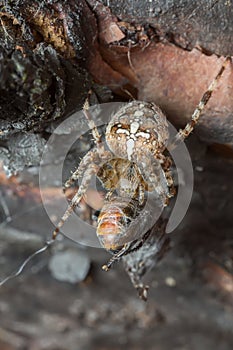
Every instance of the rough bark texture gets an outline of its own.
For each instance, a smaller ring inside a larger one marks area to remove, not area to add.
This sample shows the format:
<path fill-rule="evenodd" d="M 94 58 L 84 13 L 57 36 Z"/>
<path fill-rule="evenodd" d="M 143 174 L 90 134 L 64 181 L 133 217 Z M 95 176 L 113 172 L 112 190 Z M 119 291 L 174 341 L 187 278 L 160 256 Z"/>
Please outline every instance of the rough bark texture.
<path fill-rule="evenodd" d="M 196 47 L 201 47 L 204 51 L 221 55 L 233 55 L 233 44 L 232 40 L 233 26 L 233 10 L 231 1 L 217 1 L 213 0 L 209 1 L 175 0 L 172 1 L 162 0 L 143 1 L 139 0 L 134 1 L 114 0 L 109 1 L 103 0 L 102 3 L 110 6 L 112 13 L 120 19 L 131 23 L 148 24 L 154 28 L 160 35 L 165 37 L 169 40 L 182 48 L 190 50 Z"/>

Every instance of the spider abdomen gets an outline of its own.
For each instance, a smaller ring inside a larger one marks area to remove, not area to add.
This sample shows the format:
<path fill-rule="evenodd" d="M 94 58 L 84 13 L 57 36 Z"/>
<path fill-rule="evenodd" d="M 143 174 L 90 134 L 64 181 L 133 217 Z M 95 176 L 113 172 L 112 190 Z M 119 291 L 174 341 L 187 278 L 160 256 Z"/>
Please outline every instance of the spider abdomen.
<path fill-rule="evenodd" d="M 114 197 L 110 201 L 106 201 L 99 215 L 98 219 L 98 223 L 96 232 L 99 240 L 102 246 L 107 250 L 113 252 L 118 251 L 127 241 L 127 229 L 132 221 L 136 217 L 139 212 L 139 205 L 138 201 L 127 198 Z"/>

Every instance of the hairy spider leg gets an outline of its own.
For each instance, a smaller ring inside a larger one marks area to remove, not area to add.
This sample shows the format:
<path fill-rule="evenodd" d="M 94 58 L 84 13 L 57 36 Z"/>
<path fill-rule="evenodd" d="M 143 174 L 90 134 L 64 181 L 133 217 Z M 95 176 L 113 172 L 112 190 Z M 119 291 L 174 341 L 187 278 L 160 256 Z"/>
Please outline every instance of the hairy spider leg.
<path fill-rule="evenodd" d="M 90 183 L 92 176 L 98 172 L 99 168 L 100 167 L 95 164 L 90 164 L 84 173 L 82 181 L 77 193 L 75 194 L 70 203 L 67 209 L 58 223 L 52 235 L 52 239 L 55 240 L 61 228 L 72 213 L 77 205 L 78 205 L 83 196 L 86 192 Z"/>
<path fill-rule="evenodd" d="M 102 268 L 104 271 L 108 271 L 111 267 L 113 263 L 119 260 L 122 256 L 126 255 L 130 248 L 132 244 L 132 242 L 125 244 L 121 250 L 117 253 L 112 256 L 107 263 L 108 264 L 103 265 Z"/>
<path fill-rule="evenodd" d="M 85 156 L 82 161 L 82 171 L 79 171 L 79 166 L 75 173 L 79 176 L 83 172 L 83 176 L 81 184 L 79 187 L 78 191 L 74 196 L 71 201 L 67 209 L 60 220 L 52 234 L 52 239 L 55 240 L 59 232 L 61 227 L 63 226 L 65 222 L 72 213 L 86 192 L 88 188 L 93 175 L 97 174 L 102 165 L 107 161 L 109 161 L 112 157 L 112 156 L 111 152 L 106 151 L 101 159 L 98 156 L 98 151 L 95 155 L 95 162 L 91 163 L 89 163 L 91 157 L 89 153 L 93 154 L 93 150 L 90 150 Z M 78 180 L 79 177 L 75 178 Z"/>
<path fill-rule="evenodd" d="M 83 176 L 81 184 L 76 194 L 71 201 L 69 206 L 57 225 L 53 233 L 52 238 L 54 241 L 60 230 L 60 229 L 71 214 L 80 201 L 87 190 L 93 175 L 98 173 L 99 169 L 104 163 L 112 158 L 112 154 L 108 151 L 106 151 L 102 142 L 101 137 L 95 124 L 91 116 L 90 110 L 90 105 L 89 100 L 93 90 L 90 90 L 86 99 L 83 106 L 83 112 L 87 120 L 89 126 L 92 132 L 95 144 L 95 148 L 89 151 L 84 157 L 80 163 L 78 167 L 71 176 L 64 184 L 63 191 L 69 188 L 72 184 Z"/>
<path fill-rule="evenodd" d="M 99 154 L 101 154 L 105 152 L 104 144 L 102 143 L 101 136 L 98 131 L 97 126 L 96 126 L 94 121 L 92 118 L 90 111 L 90 102 L 89 104 L 90 97 L 92 93 L 92 90 L 90 90 L 86 99 L 83 106 L 83 112 L 87 120 L 88 124 L 88 125 L 90 128 Z"/>
<path fill-rule="evenodd" d="M 99 170 L 103 164 L 111 159 L 112 155 L 110 151 L 105 151 L 100 158 L 98 151 L 95 154 L 95 159 L 91 158 L 93 154 L 93 150 L 90 150 L 84 157 L 80 164 L 82 167 L 82 171 L 79 171 L 79 166 L 75 174 L 82 176 L 79 174 L 83 173 L 81 184 L 79 187 L 78 191 L 74 196 L 69 204 L 67 209 L 58 223 L 52 235 L 52 240 L 55 240 L 61 228 L 72 213 L 86 192 L 88 188 L 91 181 L 93 175 L 97 174 Z M 89 164 L 90 159 L 95 160 L 95 161 Z M 76 180 L 80 179 L 77 176 Z"/>
<path fill-rule="evenodd" d="M 65 183 L 63 189 L 64 193 L 66 189 L 67 189 L 76 181 L 82 176 L 85 170 L 87 165 L 89 162 L 91 163 L 95 160 L 96 156 L 100 155 L 102 157 L 106 158 L 106 153 L 107 153 L 102 142 L 101 137 L 89 110 L 90 110 L 90 104 L 89 102 L 91 94 L 92 94 L 92 90 L 89 90 L 88 95 L 84 103 L 83 108 L 83 112 L 86 118 L 88 125 L 91 130 L 92 134 L 96 147 L 89 151 L 79 164 L 79 166 Z"/>
<path fill-rule="evenodd" d="M 179 143 L 185 140 L 190 134 L 193 130 L 197 123 L 203 110 L 211 97 L 214 90 L 215 90 L 216 86 L 227 66 L 231 61 L 231 57 L 227 57 L 224 61 L 218 73 L 209 86 L 207 90 L 203 95 L 199 103 L 193 113 L 190 122 L 188 122 L 184 128 L 179 130 L 173 142 L 169 147 L 169 151 L 170 150 L 174 149 L 177 145 Z"/>
<path fill-rule="evenodd" d="M 150 236 L 151 234 L 151 230 L 148 230 L 139 241 L 136 241 L 130 242 L 124 245 L 121 250 L 112 256 L 107 263 L 108 264 L 103 265 L 102 268 L 104 271 L 108 271 L 111 267 L 114 262 L 118 261 L 121 257 L 133 252 L 134 252 L 139 249 Z"/>
<path fill-rule="evenodd" d="M 160 163 L 159 159 L 155 159 L 152 155 L 147 154 L 143 157 L 141 156 L 136 162 L 137 165 L 140 170 L 142 176 L 149 187 L 149 191 L 151 191 L 150 187 L 153 187 L 153 191 L 157 192 L 161 200 L 164 207 L 168 205 L 169 199 L 170 197 L 167 185 L 167 182 L 166 175 Z M 148 172 L 149 168 L 151 170 Z"/>
<path fill-rule="evenodd" d="M 174 187 L 174 182 L 171 170 L 172 162 L 173 164 L 171 157 L 167 156 L 164 155 L 160 153 L 158 157 L 161 161 L 161 165 L 163 169 L 166 179 L 169 190 L 168 197 L 171 198 L 175 196 L 176 192 L 175 185 Z"/>
<path fill-rule="evenodd" d="M 72 174 L 70 177 L 65 183 L 63 187 L 63 191 L 64 193 L 67 189 L 71 187 L 73 183 L 82 177 L 87 167 L 87 164 L 92 163 L 96 159 L 97 153 L 97 148 L 95 147 L 87 153 L 83 159 L 81 161 L 78 167 Z"/>

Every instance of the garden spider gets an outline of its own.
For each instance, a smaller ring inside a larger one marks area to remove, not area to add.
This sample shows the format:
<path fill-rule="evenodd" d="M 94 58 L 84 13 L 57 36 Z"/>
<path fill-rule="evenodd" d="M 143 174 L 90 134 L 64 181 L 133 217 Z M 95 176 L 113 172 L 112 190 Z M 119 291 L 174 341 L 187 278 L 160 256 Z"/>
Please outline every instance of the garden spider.
<path fill-rule="evenodd" d="M 107 272 L 113 263 L 123 257 L 126 269 L 141 298 L 146 300 L 148 287 L 142 284 L 140 278 L 147 264 L 143 261 L 143 257 L 151 259 L 152 255 L 159 254 L 159 250 L 164 251 L 166 246 L 164 237 L 164 223 L 157 223 L 148 230 L 140 231 L 141 227 L 138 219 L 146 204 L 148 193 L 156 193 L 159 204 L 162 208 L 168 205 L 169 201 L 175 194 L 172 175 L 170 170 L 172 161 L 166 153 L 169 136 L 167 120 L 160 108 L 153 103 L 134 100 L 123 106 L 113 116 L 107 126 L 105 136 L 107 148 L 91 116 L 89 106 L 89 99 L 87 98 L 83 107 L 83 111 L 93 135 L 95 145 L 83 158 L 78 167 L 64 185 L 65 192 L 74 182 L 81 179 L 81 183 L 76 193 L 69 204 L 67 209 L 53 232 L 52 239 L 46 243 L 43 247 L 31 255 L 20 267 L 17 272 L 9 276 L 0 282 L 0 286 L 10 279 L 19 275 L 27 263 L 36 255 L 46 250 L 55 240 L 61 228 L 85 194 L 90 184 L 92 176 L 96 175 L 102 183 L 107 192 L 97 223 L 97 235 L 102 246 L 113 255 L 103 269 Z M 208 102 L 227 65 L 232 59 L 227 57 L 194 111 L 190 121 L 176 135 L 173 142 L 169 146 L 169 151 L 173 149 L 190 135 L 198 121 L 202 111 Z M 134 257 L 135 252 L 143 252 L 133 259 L 127 261 L 127 256 Z M 159 232 L 157 242 L 153 236 L 156 230 Z M 132 233 L 132 229 L 137 231 L 136 235 Z M 159 245 L 156 249 L 155 244 Z"/>
<path fill-rule="evenodd" d="M 82 179 L 80 186 L 53 233 L 52 239 L 55 240 L 60 229 L 83 197 L 94 174 L 98 177 L 107 191 L 103 207 L 98 218 L 97 235 L 103 247 L 114 255 L 103 268 L 106 272 L 110 268 L 113 262 L 141 247 L 147 238 L 148 233 L 143 234 L 140 238 L 133 240 L 127 239 L 128 229 L 145 205 L 145 192 L 156 192 L 163 207 L 167 206 L 170 198 L 174 196 L 175 192 L 170 168 L 172 163 L 170 157 L 164 154 L 167 146 L 169 135 L 166 117 L 159 108 L 153 103 L 135 100 L 120 108 L 110 121 L 106 128 L 105 137 L 108 149 L 104 144 L 90 113 L 88 99 L 86 99 L 83 110 L 94 139 L 95 145 L 84 157 L 76 170 L 66 182 L 64 188 L 69 188 L 73 182 Z M 207 90 L 202 97 L 193 114 L 190 121 L 176 135 L 173 143 L 169 147 L 169 151 L 190 135 L 198 121 L 201 113 L 209 100 L 228 63 L 232 60 L 228 56 L 224 61 L 219 71 Z M 127 242 L 124 242 L 125 237 Z"/>

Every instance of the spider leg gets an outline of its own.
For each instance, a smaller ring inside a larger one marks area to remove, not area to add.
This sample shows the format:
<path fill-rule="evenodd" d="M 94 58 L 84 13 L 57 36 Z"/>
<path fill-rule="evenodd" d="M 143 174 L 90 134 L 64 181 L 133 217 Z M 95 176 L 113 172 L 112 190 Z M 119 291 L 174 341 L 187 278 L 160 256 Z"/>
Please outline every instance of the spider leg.
<path fill-rule="evenodd" d="M 132 242 L 125 244 L 121 250 L 113 255 L 110 260 L 106 263 L 108 264 L 103 265 L 102 268 L 104 271 L 108 271 L 111 267 L 113 263 L 119 260 L 122 256 L 126 255 L 128 251 L 131 246 Z"/>
<path fill-rule="evenodd" d="M 90 111 L 90 101 L 89 103 L 90 96 L 92 93 L 92 91 L 90 90 L 86 99 L 83 106 L 83 112 L 87 120 L 89 128 L 91 129 L 95 144 L 99 153 L 100 154 L 101 154 L 105 151 L 104 146 L 103 142 L 102 144 L 101 136 L 98 131 L 97 127 L 93 119 L 92 118 Z"/>
<path fill-rule="evenodd" d="M 142 154 L 136 161 L 136 163 L 141 173 L 141 174 L 148 186 L 148 189 L 150 192 L 155 190 L 162 201 L 162 206 L 167 206 L 169 201 L 169 194 L 166 176 L 159 159 L 155 159 L 152 155 L 148 154 Z"/>
<path fill-rule="evenodd" d="M 169 189 L 169 195 L 168 193 L 169 198 L 175 197 L 176 191 L 174 184 L 172 173 L 170 169 L 172 164 L 172 160 L 169 156 L 165 156 L 162 154 L 160 154 L 161 160 L 162 160 L 161 165 L 163 169 L 167 181 L 167 185 Z"/>
<path fill-rule="evenodd" d="M 140 240 L 138 240 L 131 242 L 131 246 L 128 249 L 124 255 L 127 255 L 131 253 L 136 251 L 143 246 L 143 245 L 150 236 L 151 234 L 151 230 L 149 230 L 145 233 L 144 234 Z"/>
<path fill-rule="evenodd" d="M 131 52 L 130 51 L 131 47 L 131 43 L 129 43 L 129 45 L 127 55 L 128 62 L 131 69 L 136 76 L 136 73 L 132 63 L 131 56 Z"/>
<path fill-rule="evenodd" d="M 197 123 L 200 117 L 201 113 L 205 107 L 212 95 L 212 94 L 216 87 L 218 82 L 222 76 L 223 72 L 224 72 L 226 67 L 231 61 L 231 57 L 227 57 L 224 61 L 218 73 L 209 86 L 207 90 L 203 95 L 199 103 L 193 113 L 190 122 L 188 122 L 184 128 L 179 130 L 179 131 L 175 137 L 175 138 L 169 149 L 170 150 L 174 149 L 177 145 L 179 143 L 185 140 L 190 134 L 193 130 Z"/>
<path fill-rule="evenodd" d="M 139 249 L 149 237 L 151 233 L 151 230 L 150 230 L 146 232 L 140 240 L 133 241 L 128 243 L 123 246 L 121 250 L 112 256 L 108 263 L 102 266 L 102 268 L 104 271 L 108 271 L 111 267 L 113 263 L 117 261 L 122 257 Z"/>
<path fill-rule="evenodd" d="M 99 169 L 99 165 L 93 163 L 89 165 L 88 166 L 84 173 L 82 181 L 77 193 L 75 194 L 70 203 L 67 209 L 58 223 L 52 235 L 52 240 L 55 240 L 61 228 L 72 213 L 75 208 L 78 204 L 87 190 L 90 182 L 93 175 L 97 173 Z"/>
<path fill-rule="evenodd" d="M 67 191 L 65 190 L 71 187 L 73 183 L 82 177 L 86 169 L 88 164 L 92 163 L 95 161 L 98 154 L 97 153 L 97 149 L 95 148 L 91 150 L 83 157 L 78 167 L 73 173 L 70 177 L 65 183 L 63 188 L 63 192 Z"/>
<path fill-rule="evenodd" d="M 143 184 L 139 184 L 139 189 L 138 187 L 139 191 L 139 195 L 138 196 L 139 200 L 139 204 L 142 205 L 143 205 L 143 204 L 145 200 L 145 186 Z"/>
<path fill-rule="evenodd" d="M 68 181 L 67 181 L 65 185 L 65 189 L 69 187 L 73 180 L 78 180 L 83 174 L 83 177 L 77 193 L 75 195 L 71 201 L 66 211 L 60 220 L 52 235 L 52 239 L 55 240 L 60 230 L 60 229 L 71 214 L 80 201 L 87 190 L 93 175 L 98 173 L 99 170 L 104 163 L 108 161 L 112 158 L 112 153 L 104 150 L 100 157 L 97 147 L 96 149 L 90 150 L 85 156 L 82 160 L 78 168 Z"/>

